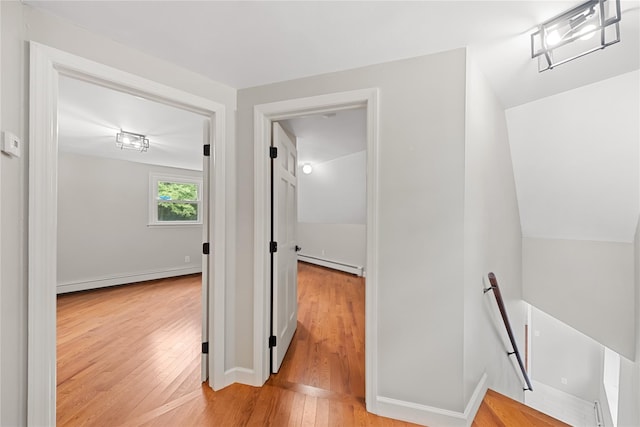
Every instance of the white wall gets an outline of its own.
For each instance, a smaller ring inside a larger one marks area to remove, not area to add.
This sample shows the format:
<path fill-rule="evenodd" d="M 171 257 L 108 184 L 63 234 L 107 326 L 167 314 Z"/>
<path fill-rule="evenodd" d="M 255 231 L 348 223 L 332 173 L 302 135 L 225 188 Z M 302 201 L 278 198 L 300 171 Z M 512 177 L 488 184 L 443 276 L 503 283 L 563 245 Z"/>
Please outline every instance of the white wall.
<path fill-rule="evenodd" d="M 561 421 L 571 426 L 582 427 L 596 427 L 596 422 L 594 410 L 594 400 L 589 401 L 578 398 L 575 396 L 549 386 L 543 383 L 533 380 L 533 385 L 534 391 L 525 393 L 525 401 L 526 405 Z M 612 422 L 605 422 L 604 426 L 612 427 Z M 607 409 L 603 405 L 602 410 L 604 416 Z"/>
<path fill-rule="evenodd" d="M 1 155 L 2 173 L 0 196 L 2 213 L 2 267 L 1 312 L 2 338 L 0 376 L 2 386 L 0 400 L 2 418 L 0 424 L 10 426 L 26 425 L 27 295 L 27 268 L 28 142 L 28 46 L 27 41 L 32 40 L 85 57 L 218 102 L 227 106 L 227 155 L 230 162 L 228 169 L 230 188 L 234 187 L 234 114 L 236 95 L 235 90 L 169 63 L 139 52 L 126 46 L 91 33 L 67 22 L 35 10 L 17 1 L 1 1 L 2 11 L 2 123 L 4 128 L 13 130 L 25 142 L 25 150 L 22 158 L 16 160 Z M 228 201 L 228 216 L 234 217 L 235 202 L 232 197 Z M 227 298 L 233 298 L 233 286 L 229 285 Z M 226 283 L 233 283 L 233 276 Z M 227 241 L 232 248 L 233 241 Z"/>
<path fill-rule="evenodd" d="M 366 256 L 366 151 L 361 151 L 326 162 L 314 164 L 312 173 L 307 175 L 299 170 L 298 179 L 298 243 L 302 248 L 300 255 L 358 267 L 365 267 Z M 300 152 L 305 148 L 300 140 L 299 145 Z"/>
<path fill-rule="evenodd" d="M 629 360 L 621 357 L 620 378 L 619 413 L 618 423 L 620 427 L 634 427 L 640 425 L 640 218 L 639 218 L 634 241 L 634 267 L 635 303 L 635 325 L 636 355 L 635 359 Z"/>
<path fill-rule="evenodd" d="M 529 237 L 580 240 L 632 242 L 640 201 L 638 152 L 640 104 L 640 69 L 508 109 L 506 112 L 521 214 L 523 236 Z M 544 73 L 538 77 L 546 78 Z"/>
<path fill-rule="evenodd" d="M 336 224 L 314 223 L 298 223 L 298 239 L 299 245 L 302 249 L 299 254 L 302 255 L 356 267 L 364 267 L 366 263 L 366 226 L 363 224 Z"/>
<path fill-rule="evenodd" d="M 635 359 L 635 328 L 633 244 L 629 243 L 542 239 L 524 237 L 523 242 L 523 275 L 524 299 L 531 304 L 630 359 Z"/>
<path fill-rule="evenodd" d="M 202 225 L 148 227 L 149 207 L 149 174 L 154 173 L 202 178 L 202 172 L 180 169 L 60 152 L 59 157 L 58 196 L 58 292 L 72 291 L 192 273 L 201 271 Z M 185 263 L 185 256 L 191 259 Z"/>
<path fill-rule="evenodd" d="M 361 224 L 366 224 L 366 151 L 361 151 L 326 162 L 313 165 L 313 172 L 307 175 L 301 172 L 299 167 L 298 184 L 298 218 L 299 222 L 310 223 Z"/>
<path fill-rule="evenodd" d="M 602 383 L 603 346 L 594 340 L 532 306 L 531 323 L 531 346 L 530 353 L 532 378 L 540 382 L 579 398 L 592 402 L 599 399 L 600 388 Z M 562 384 L 562 378 L 567 380 L 566 384 Z"/>
<path fill-rule="evenodd" d="M 464 219 L 464 388 L 465 403 L 469 400 L 482 375 L 486 373 L 489 377 L 488 386 L 517 400 L 522 400 L 523 381 L 516 369 L 515 356 L 507 357 L 506 352 L 512 350 L 492 292 L 483 295 L 482 288 L 489 286 L 485 281 L 489 271 L 496 274 L 520 350 L 524 352 L 524 326 L 526 319 L 526 312 L 521 301 L 521 236 L 519 216 L 511 158 L 504 111 L 470 54 L 467 61 L 465 170 Z"/>
<path fill-rule="evenodd" d="M 639 393 L 640 385 L 638 384 L 640 381 L 638 373 L 638 362 L 633 362 L 621 357 L 620 370 L 619 395 L 618 422 L 618 427 L 635 427 L 640 425 L 640 404 Z"/>
<path fill-rule="evenodd" d="M 22 158 L 12 158 L 2 154 L 0 159 L 2 163 L 0 196 L 2 245 L 0 303 L 2 345 L 0 349 L 0 398 L 1 414 L 0 425 L 15 426 L 26 425 L 26 407 L 27 385 L 26 379 L 27 331 L 27 244 L 27 171 L 26 166 L 28 157 L 27 124 L 26 85 L 28 81 L 28 73 L 25 67 L 25 53 L 23 31 L 22 5 L 16 1 L 2 1 L 0 5 L 2 9 L 2 21 L 0 29 L 2 33 L 2 46 L 0 52 L 2 56 L 2 122 L 3 130 L 10 130 L 25 142 Z"/>
<path fill-rule="evenodd" d="M 253 110 L 255 105 L 283 100 L 365 88 L 379 88 L 380 98 L 379 125 L 379 223 L 376 232 L 379 237 L 378 309 L 376 313 L 378 329 L 377 375 L 379 396 L 407 403 L 427 417 L 428 406 L 462 412 L 465 406 L 463 391 L 463 253 L 465 50 L 456 50 L 438 54 L 241 90 L 238 94 L 238 124 L 237 169 L 246 172 L 238 176 L 238 212 L 245 213 L 238 217 L 237 261 L 238 265 L 236 304 L 236 350 L 238 366 L 252 369 L 253 303 L 253 272 L 244 266 L 253 265 L 253 182 L 254 147 Z"/>
<path fill-rule="evenodd" d="M 602 416 L 602 421 L 605 426 L 612 426 L 614 425 L 611 411 L 605 389 L 604 382 L 602 382 L 600 386 L 600 392 L 598 401 L 600 405 Z M 627 426 L 626 424 L 620 424 L 620 420 L 618 420 L 619 424 L 619 427 L 637 427 L 638 424 L 632 424 Z"/>

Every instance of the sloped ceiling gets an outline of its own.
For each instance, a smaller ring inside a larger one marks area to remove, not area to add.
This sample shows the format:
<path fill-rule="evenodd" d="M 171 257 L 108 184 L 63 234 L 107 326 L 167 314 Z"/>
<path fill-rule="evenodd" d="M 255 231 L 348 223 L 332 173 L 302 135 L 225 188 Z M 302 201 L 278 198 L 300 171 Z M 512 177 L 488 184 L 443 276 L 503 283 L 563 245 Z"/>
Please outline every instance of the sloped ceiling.
<path fill-rule="evenodd" d="M 508 127 L 523 235 L 529 237 L 628 242 L 633 242 L 640 206 L 639 150 L 640 132 L 640 71 L 635 71 L 507 110 Z"/>

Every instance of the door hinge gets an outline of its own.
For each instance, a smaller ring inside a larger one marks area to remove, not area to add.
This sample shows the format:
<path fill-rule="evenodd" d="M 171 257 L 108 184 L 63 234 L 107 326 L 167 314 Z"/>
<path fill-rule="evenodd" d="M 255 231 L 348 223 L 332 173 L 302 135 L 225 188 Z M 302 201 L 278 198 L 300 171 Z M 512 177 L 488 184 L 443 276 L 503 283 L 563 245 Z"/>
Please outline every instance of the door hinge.
<path fill-rule="evenodd" d="M 210 144 L 205 144 L 203 147 L 203 154 L 205 157 L 209 157 L 210 155 Z"/>
<path fill-rule="evenodd" d="M 269 150 L 269 155 L 271 159 L 273 159 L 277 158 L 278 154 L 278 152 L 277 147 L 271 146 Z"/>
<path fill-rule="evenodd" d="M 276 343 L 277 341 L 276 336 L 270 336 L 269 339 L 269 347 L 271 348 L 276 347 Z"/>
<path fill-rule="evenodd" d="M 203 342 L 202 345 L 202 353 L 204 354 L 208 354 L 209 352 L 209 343 L 207 342 Z"/>
<path fill-rule="evenodd" d="M 204 255 L 208 255 L 210 252 L 210 244 L 208 243 L 203 243 L 203 253 Z"/>
<path fill-rule="evenodd" d="M 270 243 L 270 248 L 269 246 L 270 253 L 274 253 L 277 252 L 278 249 L 277 242 L 273 241 L 271 242 Z"/>

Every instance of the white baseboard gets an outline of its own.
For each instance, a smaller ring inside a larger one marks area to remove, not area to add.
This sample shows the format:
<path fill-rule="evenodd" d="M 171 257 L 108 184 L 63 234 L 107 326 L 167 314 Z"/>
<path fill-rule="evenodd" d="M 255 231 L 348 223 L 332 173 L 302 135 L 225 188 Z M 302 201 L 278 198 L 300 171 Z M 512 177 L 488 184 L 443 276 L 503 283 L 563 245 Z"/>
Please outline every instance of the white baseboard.
<path fill-rule="evenodd" d="M 415 403 L 398 400 L 381 396 L 377 396 L 377 415 L 405 421 L 423 425 L 450 427 L 470 427 L 487 390 L 487 374 L 485 373 L 481 378 L 463 412 L 448 410 Z"/>
<path fill-rule="evenodd" d="M 471 426 L 481 404 L 486 394 L 488 387 L 487 380 L 488 382 L 488 375 L 484 373 L 477 384 L 471 397 L 467 403 L 464 413 L 467 421 L 467 426 Z"/>
<path fill-rule="evenodd" d="M 237 367 L 225 371 L 225 387 L 232 384 L 237 383 L 258 387 L 262 386 L 264 384 L 255 384 L 255 371 L 251 369 Z"/>
<path fill-rule="evenodd" d="M 333 269 L 357 275 L 358 276 L 363 276 L 364 272 L 364 268 L 361 266 L 355 266 L 342 263 L 336 261 L 328 260 L 306 255 L 298 254 L 298 260 L 301 261 L 330 268 Z"/>
<path fill-rule="evenodd" d="M 177 276 L 201 273 L 202 267 L 197 265 L 196 267 L 164 269 L 157 271 L 144 272 L 89 279 L 89 280 L 60 283 L 57 286 L 57 294 L 93 289 L 139 282 Z"/>

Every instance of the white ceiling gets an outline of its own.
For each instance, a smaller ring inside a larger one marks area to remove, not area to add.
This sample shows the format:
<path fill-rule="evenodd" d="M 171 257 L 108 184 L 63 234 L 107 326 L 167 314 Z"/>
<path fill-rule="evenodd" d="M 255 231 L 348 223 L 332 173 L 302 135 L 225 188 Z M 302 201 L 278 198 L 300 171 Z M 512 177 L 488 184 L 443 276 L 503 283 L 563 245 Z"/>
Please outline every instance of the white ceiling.
<path fill-rule="evenodd" d="M 530 33 L 536 25 L 576 5 L 582 1 L 367 1 L 345 2 L 330 1 L 256 2 L 195 1 L 38 1 L 24 0 L 28 4 L 65 18 L 80 26 L 144 52 L 180 65 L 235 88 L 243 88 L 443 51 L 467 46 L 506 110 L 523 230 L 527 236 L 631 241 L 638 214 L 638 119 L 618 112 L 626 112 L 608 91 L 590 90 L 581 95 L 566 95 L 574 101 L 563 104 L 563 98 L 553 96 L 640 69 L 640 0 L 622 0 L 621 42 L 549 71 L 537 73 L 537 62 L 530 58 Z M 115 119 L 101 118 L 91 113 L 92 120 L 105 127 L 103 138 L 107 139 L 106 128 L 126 127 Z M 640 94 L 628 91 L 622 102 L 638 105 Z M 634 162 L 631 171 L 619 166 L 621 159 Z M 161 132 L 136 129 L 159 137 Z"/>
<path fill-rule="evenodd" d="M 59 150 L 91 156 L 103 157 L 194 170 L 202 170 L 203 161 L 202 152 L 204 123 L 206 118 L 194 113 L 78 80 L 62 76 L 59 85 L 58 124 Z M 146 135 L 149 140 L 150 147 L 147 152 L 120 149 L 115 146 L 115 135 L 121 130 Z"/>
<path fill-rule="evenodd" d="M 284 128 L 297 136 L 298 160 L 299 164 L 309 163 L 313 165 L 330 161 L 347 155 L 366 150 L 366 109 L 361 109 L 344 110 L 329 114 L 323 114 L 286 120 L 281 122 Z"/>
<path fill-rule="evenodd" d="M 336 1 L 230 1 L 25 1 L 25 3 L 44 9 L 107 37 L 200 73 L 237 89 L 417 56 L 468 46 L 477 54 L 477 60 L 503 104 L 506 108 L 636 69 L 640 63 L 640 2 L 635 0 L 622 1 L 622 42 L 594 55 L 542 74 L 538 74 L 536 62 L 530 58 L 530 34 L 536 25 L 580 3 L 575 1 L 358 1 L 354 2 Z"/>

